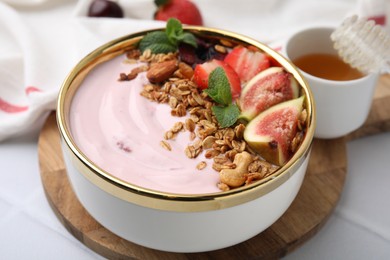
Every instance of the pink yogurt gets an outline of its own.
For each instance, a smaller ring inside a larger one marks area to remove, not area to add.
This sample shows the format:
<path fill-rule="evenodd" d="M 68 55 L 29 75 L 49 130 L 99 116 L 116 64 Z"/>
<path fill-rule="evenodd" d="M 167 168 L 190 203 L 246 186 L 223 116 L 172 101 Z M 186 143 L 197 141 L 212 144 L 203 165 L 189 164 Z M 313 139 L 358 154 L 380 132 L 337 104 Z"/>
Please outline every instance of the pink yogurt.
<path fill-rule="evenodd" d="M 174 123 L 180 121 L 184 122 L 184 118 L 171 116 L 169 105 L 152 102 L 140 95 L 143 85 L 148 83 L 145 73 L 140 73 L 135 80 L 118 82 L 119 73 L 129 72 L 140 64 L 127 64 L 123 62 L 126 58 L 122 55 L 98 66 L 87 75 L 75 95 L 71 105 L 70 113 L 71 117 L 70 126 L 73 138 L 84 154 L 93 162 L 103 170 L 122 180 L 141 187 L 170 193 L 191 194 L 199 194 L 219 192 L 217 185 L 219 178 L 218 173 L 211 168 L 212 160 L 206 160 L 202 152 L 196 159 L 189 159 L 184 152 L 185 148 L 191 143 L 188 132 L 180 132 L 175 139 L 167 141 L 172 146 L 172 151 L 168 151 L 160 146 L 160 141 L 164 139 L 164 133 L 172 127 Z M 195 166 L 202 161 L 207 161 L 208 167 L 199 171 Z"/>

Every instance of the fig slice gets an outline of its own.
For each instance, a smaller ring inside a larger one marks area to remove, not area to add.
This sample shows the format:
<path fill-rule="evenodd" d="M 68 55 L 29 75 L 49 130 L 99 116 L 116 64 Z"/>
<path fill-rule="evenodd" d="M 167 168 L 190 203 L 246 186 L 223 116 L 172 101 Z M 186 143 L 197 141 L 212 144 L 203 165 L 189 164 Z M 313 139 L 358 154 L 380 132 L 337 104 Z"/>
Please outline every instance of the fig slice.
<path fill-rule="evenodd" d="M 301 97 L 280 103 L 262 112 L 248 123 L 244 132 L 244 138 L 250 147 L 266 160 L 271 163 L 280 166 L 284 165 L 291 156 L 290 148 L 290 144 L 297 132 L 298 120 L 302 111 L 305 96 L 301 96 Z"/>
<path fill-rule="evenodd" d="M 271 67 L 259 73 L 248 82 L 242 91 L 239 101 L 241 112 L 240 118 L 249 121 L 261 112 L 274 105 L 292 99 L 297 98 L 299 94 L 299 89 L 298 84 L 291 73 L 287 72 L 281 67 Z"/>

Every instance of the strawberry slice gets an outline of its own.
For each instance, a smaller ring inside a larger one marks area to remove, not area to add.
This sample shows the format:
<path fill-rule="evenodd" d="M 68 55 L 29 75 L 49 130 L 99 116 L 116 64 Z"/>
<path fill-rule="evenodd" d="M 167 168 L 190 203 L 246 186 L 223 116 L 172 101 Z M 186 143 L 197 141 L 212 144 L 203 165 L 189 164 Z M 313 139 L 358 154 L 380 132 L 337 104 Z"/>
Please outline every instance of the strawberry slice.
<path fill-rule="evenodd" d="M 270 62 L 268 57 L 264 53 L 257 51 L 252 51 L 245 47 L 240 46 L 235 48 L 225 57 L 224 61 L 230 65 L 238 74 L 242 84 L 244 84 L 260 72 L 270 67 Z"/>
<path fill-rule="evenodd" d="M 238 98 L 241 92 L 241 85 L 239 77 L 233 68 L 223 61 L 215 59 L 209 61 L 201 64 L 196 65 L 194 71 L 194 75 L 193 79 L 200 89 L 204 89 L 208 88 L 208 82 L 209 76 L 212 71 L 218 67 L 222 67 L 225 72 L 230 84 L 232 96 L 233 99 Z"/>

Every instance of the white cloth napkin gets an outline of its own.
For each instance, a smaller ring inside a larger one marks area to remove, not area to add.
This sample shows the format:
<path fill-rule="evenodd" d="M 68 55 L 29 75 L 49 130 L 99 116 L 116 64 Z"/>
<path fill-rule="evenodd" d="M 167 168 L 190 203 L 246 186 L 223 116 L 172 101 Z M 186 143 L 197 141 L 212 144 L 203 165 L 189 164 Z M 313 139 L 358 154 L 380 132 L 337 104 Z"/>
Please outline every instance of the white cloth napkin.
<path fill-rule="evenodd" d="M 40 128 L 48 112 L 55 109 L 57 94 L 62 82 L 75 64 L 84 56 L 95 48 L 108 41 L 117 37 L 146 29 L 165 26 L 163 22 L 152 21 L 152 16 L 155 10 L 152 0 L 117 1 L 125 11 L 126 19 L 104 18 L 87 18 L 86 13 L 91 0 L 81 0 L 77 2 L 45 0 L 7 0 L 0 5 L 0 141 L 13 136 L 19 136 L 36 130 Z M 266 43 L 281 41 L 289 34 L 301 28 L 316 25 L 338 25 L 346 16 L 356 13 L 366 16 L 385 17 L 390 8 L 387 0 L 360 0 L 357 4 L 356 0 L 245 0 L 241 1 L 231 0 L 193 0 L 199 7 L 203 16 L 205 26 L 213 27 L 241 33 Z"/>

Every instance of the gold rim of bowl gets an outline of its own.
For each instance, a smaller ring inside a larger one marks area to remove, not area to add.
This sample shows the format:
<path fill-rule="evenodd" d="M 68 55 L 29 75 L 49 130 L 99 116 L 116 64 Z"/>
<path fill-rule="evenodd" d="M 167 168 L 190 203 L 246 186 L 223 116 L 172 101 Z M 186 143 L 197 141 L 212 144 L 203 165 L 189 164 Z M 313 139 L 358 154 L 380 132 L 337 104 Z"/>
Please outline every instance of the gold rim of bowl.
<path fill-rule="evenodd" d="M 254 46 L 271 56 L 293 75 L 298 82 L 302 86 L 303 94 L 306 95 L 305 103 L 308 114 L 307 121 L 307 129 L 304 140 L 292 158 L 282 167 L 270 176 L 264 179 L 249 185 L 227 191 L 205 194 L 175 194 L 148 189 L 123 181 L 98 167 L 84 155 L 72 138 L 68 122 L 70 103 L 78 87 L 89 71 L 99 64 L 135 48 L 140 39 L 148 32 L 159 30 L 163 30 L 162 28 L 144 31 L 121 37 L 101 46 L 89 54 L 76 65 L 66 78 L 61 87 L 58 98 L 57 109 L 57 121 L 64 148 L 75 168 L 86 178 L 95 185 L 114 196 L 137 205 L 155 209 L 180 212 L 194 212 L 216 210 L 230 207 L 245 203 L 260 197 L 272 191 L 288 180 L 298 169 L 309 154 L 314 133 L 315 123 L 314 101 L 307 83 L 294 65 L 271 48 L 253 39 L 239 34 L 217 29 L 193 26 L 188 26 L 183 29 L 205 38 L 223 39 L 240 44 Z"/>

